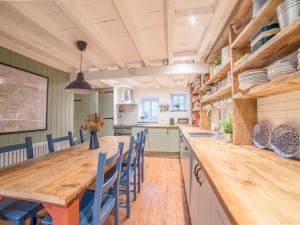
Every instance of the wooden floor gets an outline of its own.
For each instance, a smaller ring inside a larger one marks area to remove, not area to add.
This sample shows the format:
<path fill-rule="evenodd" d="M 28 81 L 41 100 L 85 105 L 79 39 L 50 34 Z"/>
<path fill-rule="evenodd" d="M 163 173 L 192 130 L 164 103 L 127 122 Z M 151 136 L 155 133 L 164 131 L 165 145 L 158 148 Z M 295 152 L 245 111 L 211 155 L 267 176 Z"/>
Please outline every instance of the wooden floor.
<path fill-rule="evenodd" d="M 145 180 L 142 186 L 141 193 L 138 194 L 138 198 L 136 201 L 132 201 L 131 212 L 131 216 L 128 220 L 125 215 L 125 209 L 120 209 L 120 225 L 190 225 L 187 212 L 185 200 L 185 196 L 183 187 L 182 176 L 179 159 L 172 157 L 145 157 Z M 113 216 L 112 215 L 104 225 L 114 225 Z M 2 225 L 10 223 L 0 223 Z"/>

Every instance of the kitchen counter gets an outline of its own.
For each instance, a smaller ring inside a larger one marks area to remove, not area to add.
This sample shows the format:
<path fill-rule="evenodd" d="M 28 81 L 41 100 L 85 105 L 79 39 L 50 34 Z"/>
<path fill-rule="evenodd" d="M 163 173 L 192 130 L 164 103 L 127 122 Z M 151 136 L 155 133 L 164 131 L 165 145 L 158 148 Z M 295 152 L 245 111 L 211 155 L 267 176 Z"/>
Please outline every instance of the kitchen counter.
<path fill-rule="evenodd" d="M 271 151 L 258 149 L 253 146 L 245 145 L 241 146 L 228 143 L 221 139 L 215 138 L 191 138 L 188 133 L 191 132 L 200 132 L 199 128 L 181 126 L 180 129 L 190 145 L 192 151 L 202 166 L 206 175 L 219 200 L 232 224 L 247 225 L 257 224 L 264 225 L 285 225 L 287 224 L 300 225 L 300 160 L 281 158 Z"/>
<path fill-rule="evenodd" d="M 128 125 L 130 124 L 118 125 L 114 125 L 114 128 L 118 128 L 133 127 L 137 127 L 154 128 L 179 128 L 179 126 L 177 125 L 161 124 L 154 124 L 143 123 L 139 124 L 134 124 Z"/>

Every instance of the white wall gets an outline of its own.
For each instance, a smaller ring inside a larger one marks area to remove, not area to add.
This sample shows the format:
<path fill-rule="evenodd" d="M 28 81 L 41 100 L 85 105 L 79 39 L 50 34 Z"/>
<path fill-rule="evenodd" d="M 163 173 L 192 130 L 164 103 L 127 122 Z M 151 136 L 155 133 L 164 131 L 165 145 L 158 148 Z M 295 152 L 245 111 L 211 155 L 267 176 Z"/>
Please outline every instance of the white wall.
<path fill-rule="evenodd" d="M 222 105 L 221 110 L 221 118 L 219 118 L 219 113 L 217 109 L 212 109 L 211 114 L 211 130 L 215 130 L 215 129 L 219 124 L 220 120 L 223 120 L 228 118 L 232 118 L 232 104 L 227 104 L 229 105 Z"/>
<path fill-rule="evenodd" d="M 175 119 L 175 122 L 177 122 L 177 118 L 189 118 L 189 122 L 191 123 L 190 100 L 189 88 L 163 88 L 159 89 L 155 88 L 140 88 L 134 89 L 134 96 L 135 102 L 139 105 L 135 106 L 122 106 L 124 112 L 120 114 L 122 118 L 118 118 L 117 121 L 118 124 L 134 124 L 138 122 L 138 119 L 141 115 L 141 109 L 140 105 L 142 97 L 154 97 L 159 99 L 159 104 L 167 104 L 171 105 L 170 100 L 170 93 L 187 93 L 187 111 L 171 112 L 159 112 L 159 123 L 168 124 L 171 116 Z"/>
<path fill-rule="evenodd" d="M 277 95 L 259 98 L 257 102 L 258 106 L 258 121 L 263 122 L 270 126 L 271 130 L 272 129 L 281 124 L 287 124 L 297 129 L 299 135 L 300 133 L 300 90 L 290 92 Z M 300 158 L 300 153 L 298 153 L 297 157 Z"/>

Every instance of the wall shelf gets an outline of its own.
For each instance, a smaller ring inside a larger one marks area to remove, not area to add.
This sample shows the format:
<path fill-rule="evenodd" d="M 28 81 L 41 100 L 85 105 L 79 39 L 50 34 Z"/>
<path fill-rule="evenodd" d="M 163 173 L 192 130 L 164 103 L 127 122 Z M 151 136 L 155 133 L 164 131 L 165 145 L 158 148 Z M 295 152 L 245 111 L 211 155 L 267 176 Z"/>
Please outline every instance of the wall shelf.
<path fill-rule="evenodd" d="M 238 36 L 233 42 L 232 44 L 232 48 L 242 48 L 246 47 L 250 45 L 250 37 L 262 26 L 270 23 L 276 16 L 276 9 L 278 5 L 283 1 L 281 0 L 268 0 L 261 9 L 255 18 L 252 19 L 249 23 L 242 31 Z"/>
<path fill-rule="evenodd" d="M 230 85 L 228 85 L 224 87 L 213 94 L 201 100 L 202 105 L 203 104 L 206 104 L 210 102 L 214 101 L 222 97 L 231 93 L 232 86 Z"/>
<path fill-rule="evenodd" d="M 200 88 L 199 86 L 196 86 L 193 91 L 192 94 L 192 95 L 196 95 L 199 94 Z"/>
<path fill-rule="evenodd" d="M 300 71 L 298 71 L 293 73 L 286 75 L 281 76 L 267 83 L 261 84 L 263 85 L 256 86 L 245 92 L 241 92 L 234 95 L 233 98 L 236 99 L 248 99 L 267 96 L 273 95 L 300 89 Z"/>
<path fill-rule="evenodd" d="M 264 67 L 285 56 L 294 51 L 298 49 L 300 44 L 300 17 L 293 23 L 283 29 L 278 33 L 268 42 L 255 52 L 249 56 L 248 60 L 242 63 L 235 66 L 234 69 L 234 73 L 239 73 L 249 69 L 255 69 Z"/>
<path fill-rule="evenodd" d="M 217 73 L 216 71 L 216 74 L 210 78 L 211 79 L 207 81 L 207 82 L 203 88 L 204 88 L 209 85 L 213 83 L 226 77 L 228 73 L 230 70 L 230 60 L 228 60 L 224 65 L 223 64 Z"/>

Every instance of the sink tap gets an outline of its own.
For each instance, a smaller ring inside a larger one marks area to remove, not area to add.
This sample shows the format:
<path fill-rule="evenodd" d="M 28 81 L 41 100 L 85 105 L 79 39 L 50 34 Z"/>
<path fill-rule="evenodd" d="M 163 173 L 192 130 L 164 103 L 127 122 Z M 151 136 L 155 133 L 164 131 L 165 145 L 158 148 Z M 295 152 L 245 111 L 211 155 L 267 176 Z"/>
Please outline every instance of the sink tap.
<path fill-rule="evenodd" d="M 217 127 L 215 127 L 215 131 L 217 131 L 219 135 L 220 131 L 220 127 L 221 113 L 221 108 L 218 106 L 210 104 L 210 106 L 207 111 L 206 116 L 208 119 L 209 117 L 208 118 L 209 114 L 209 111 L 210 113 L 213 109 L 217 109 L 218 111 L 218 116 Z M 211 121 L 211 116 L 209 120 Z"/>

